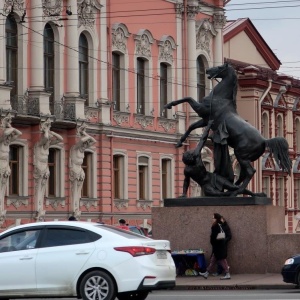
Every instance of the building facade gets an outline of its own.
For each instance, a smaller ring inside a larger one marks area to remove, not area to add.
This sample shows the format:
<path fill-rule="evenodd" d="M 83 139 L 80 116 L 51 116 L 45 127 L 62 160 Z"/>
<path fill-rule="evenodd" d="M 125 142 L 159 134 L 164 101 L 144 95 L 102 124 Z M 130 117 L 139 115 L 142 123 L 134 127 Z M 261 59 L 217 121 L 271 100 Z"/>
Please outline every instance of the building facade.
<path fill-rule="evenodd" d="M 47 220 L 65 220 L 71 215 L 83 220 L 116 224 L 119 218 L 124 218 L 128 223 L 151 228 L 151 208 L 162 206 L 164 197 L 178 197 L 182 192 L 183 173 L 182 152 L 197 145 L 202 129 L 194 131 L 182 148 L 174 148 L 179 138 L 198 117 L 187 105 L 181 105 L 171 110 L 164 110 L 164 104 L 188 95 L 199 101 L 210 92 L 213 83 L 206 78 L 205 69 L 222 64 L 224 59 L 234 65 L 239 75 L 238 112 L 268 138 L 281 135 L 287 138 L 293 163 L 292 176 L 280 172 L 268 152 L 254 164 L 257 171 L 249 187 L 252 191 L 265 191 L 273 200 L 273 204 L 286 206 L 286 232 L 295 232 L 297 225 L 296 216 L 300 210 L 299 139 L 299 81 L 276 73 L 281 64 L 248 19 L 225 23 L 224 7 L 228 1 L 214 0 L 164 0 L 142 1 L 100 0 L 31 0 L 26 4 L 21 0 L 5 0 L 2 4 L 0 29 L 3 37 L 0 41 L 0 97 L 1 119 L 0 162 L 0 217 L 1 231 L 16 224 Z M 214 170 L 211 146 L 207 145 L 202 151 L 202 158 L 210 172 Z M 189 196 L 201 195 L 201 188 L 192 182 Z M 232 152 L 232 159 L 237 175 L 238 167 Z"/>

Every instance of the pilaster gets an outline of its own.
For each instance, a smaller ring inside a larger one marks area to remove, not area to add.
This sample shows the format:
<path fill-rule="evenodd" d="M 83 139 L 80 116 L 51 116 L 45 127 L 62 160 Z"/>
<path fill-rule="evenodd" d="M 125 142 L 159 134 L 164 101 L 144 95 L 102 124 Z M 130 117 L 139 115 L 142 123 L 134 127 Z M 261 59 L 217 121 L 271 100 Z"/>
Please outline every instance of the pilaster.
<path fill-rule="evenodd" d="M 223 28 L 226 23 L 226 18 L 224 14 L 224 12 L 218 12 L 213 15 L 213 20 L 215 29 L 217 32 L 217 34 L 214 40 L 215 41 L 214 50 L 214 66 L 217 66 L 222 64 L 223 62 Z"/>
<path fill-rule="evenodd" d="M 197 69 L 195 68 L 196 60 L 196 37 L 195 39 L 196 31 L 196 27 L 195 16 L 197 15 L 198 11 L 198 4 L 197 6 L 191 5 L 187 5 L 187 12 L 186 10 L 187 16 L 187 29 L 188 33 L 187 33 L 188 55 L 188 74 L 189 92 L 189 96 L 195 99 L 197 99 Z"/>

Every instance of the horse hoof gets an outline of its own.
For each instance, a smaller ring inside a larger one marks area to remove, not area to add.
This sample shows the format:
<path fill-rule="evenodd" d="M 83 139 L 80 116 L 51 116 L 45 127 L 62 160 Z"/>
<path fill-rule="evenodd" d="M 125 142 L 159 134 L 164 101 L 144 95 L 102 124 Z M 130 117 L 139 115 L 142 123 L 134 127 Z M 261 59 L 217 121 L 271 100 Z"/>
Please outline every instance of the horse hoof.
<path fill-rule="evenodd" d="M 164 109 L 171 109 L 172 107 L 172 105 L 168 104 L 167 103 L 164 107 Z"/>
<path fill-rule="evenodd" d="M 184 145 L 180 142 L 178 143 L 177 143 L 175 147 L 178 148 L 182 147 Z"/>

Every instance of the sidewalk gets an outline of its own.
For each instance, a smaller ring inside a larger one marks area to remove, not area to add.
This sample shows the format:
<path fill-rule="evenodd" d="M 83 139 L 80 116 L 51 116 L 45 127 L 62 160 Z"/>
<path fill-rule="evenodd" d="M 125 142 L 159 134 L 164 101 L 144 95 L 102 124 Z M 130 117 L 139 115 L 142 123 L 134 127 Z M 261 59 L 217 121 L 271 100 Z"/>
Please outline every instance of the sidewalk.
<path fill-rule="evenodd" d="M 281 274 L 232 274 L 230 280 L 220 280 L 220 277 L 216 277 L 210 276 L 206 279 L 201 276 L 184 276 L 176 278 L 176 285 L 175 289 L 180 290 L 191 289 L 295 289 L 297 285 L 283 282 Z"/>

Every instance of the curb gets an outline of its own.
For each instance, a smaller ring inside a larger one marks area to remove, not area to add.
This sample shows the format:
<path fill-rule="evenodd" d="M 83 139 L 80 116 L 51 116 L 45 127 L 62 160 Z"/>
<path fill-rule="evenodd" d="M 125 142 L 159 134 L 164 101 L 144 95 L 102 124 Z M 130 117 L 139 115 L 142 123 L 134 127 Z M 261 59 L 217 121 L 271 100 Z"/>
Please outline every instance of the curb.
<path fill-rule="evenodd" d="M 278 289 L 298 289 L 297 286 L 293 285 L 244 285 L 240 285 L 236 284 L 236 285 L 189 285 L 177 285 L 172 289 L 175 290 L 268 290 L 273 289 L 271 290 Z"/>

